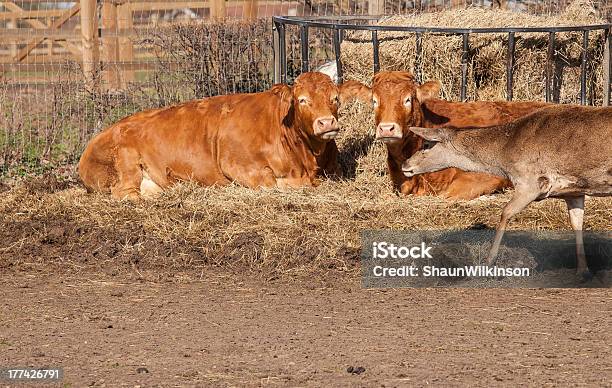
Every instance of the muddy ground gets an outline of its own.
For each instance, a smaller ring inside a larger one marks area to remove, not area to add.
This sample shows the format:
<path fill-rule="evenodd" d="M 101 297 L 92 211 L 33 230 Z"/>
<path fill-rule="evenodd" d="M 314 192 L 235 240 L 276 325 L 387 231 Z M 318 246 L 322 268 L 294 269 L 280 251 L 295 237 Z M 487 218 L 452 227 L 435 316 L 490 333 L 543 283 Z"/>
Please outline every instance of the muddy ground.
<path fill-rule="evenodd" d="M 1 189 L 0 202 L 0 366 L 64 367 L 66 375 L 60 386 L 465 386 L 612 386 L 612 289 L 424 289 L 366 290 L 360 286 L 359 231 L 367 227 L 400 228 L 409 223 L 423 227 L 468 227 L 476 222 L 493 224 L 503 201 L 495 198 L 476 202 L 449 204 L 437 199 L 399 199 L 374 190 L 354 194 L 354 186 L 330 186 L 321 193 L 259 193 L 237 188 L 222 190 L 188 189 L 176 191 L 157 201 L 137 205 L 112 201 L 102 196 L 87 196 L 80 187 L 51 180 Z M 566 220 L 557 203 L 535 205 L 516 220 L 521 226 L 546 221 L 550 228 L 562 228 Z M 586 225 L 593 229 L 610 229 L 610 202 L 591 201 Z"/>
<path fill-rule="evenodd" d="M 53 274 L 3 273 L 1 277 L 3 295 L 0 310 L 0 365 L 64 366 L 64 382 L 73 387 L 92 386 L 456 386 L 460 385 L 481 386 L 608 386 L 612 385 L 612 292 L 600 289 L 550 290 L 415 289 L 393 290 L 363 290 L 357 282 L 339 282 L 331 286 L 322 281 L 264 282 L 216 271 L 202 274 L 201 280 L 185 277 L 173 282 L 154 282 L 125 277 L 120 279 L 99 273 L 83 273 L 78 276 L 57 276 Z M 346 372 L 349 367 L 358 370 L 360 374 Z"/>

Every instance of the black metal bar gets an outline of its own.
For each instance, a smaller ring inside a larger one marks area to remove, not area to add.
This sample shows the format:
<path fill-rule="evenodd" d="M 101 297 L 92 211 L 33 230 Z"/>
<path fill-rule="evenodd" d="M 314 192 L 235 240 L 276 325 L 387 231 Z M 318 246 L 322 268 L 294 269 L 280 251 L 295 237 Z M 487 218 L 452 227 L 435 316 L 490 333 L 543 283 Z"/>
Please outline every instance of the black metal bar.
<path fill-rule="evenodd" d="M 513 70 L 514 64 L 515 42 L 515 33 L 511 31 L 508 35 L 508 40 L 507 63 L 507 69 L 506 73 L 507 79 L 507 100 L 512 102 L 513 96 Z"/>
<path fill-rule="evenodd" d="M 372 33 L 373 55 L 373 70 L 375 74 L 379 72 L 380 71 L 380 67 L 379 46 L 379 42 L 376 30 L 373 30 Z"/>
<path fill-rule="evenodd" d="M 335 57 L 337 72 L 338 82 L 339 84 L 343 82 L 343 75 L 341 57 L 341 29 L 334 29 L 333 38 L 333 43 L 334 47 Z"/>
<path fill-rule="evenodd" d="M 279 48 L 279 58 L 281 66 L 280 79 L 281 83 L 287 83 L 287 72 L 286 49 L 285 25 L 279 22 L 278 26 Z"/>
<path fill-rule="evenodd" d="M 460 97 L 461 101 L 466 101 L 467 91 L 467 75 L 468 69 L 469 47 L 469 34 L 465 33 L 467 34 L 463 34 L 463 42 L 461 62 L 461 82 Z"/>
<path fill-rule="evenodd" d="M 555 50 L 555 41 L 556 37 L 554 32 L 550 32 L 549 34 L 548 49 L 546 67 L 546 79 L 545 96 L 546 102 L 552 102 L 552 94 L 554 90 L 555 86 L 555 75 L 554 71 L 555 67 L 555 57 L 556 59 Z"/>
<path fill-rule="evenodd" d="M 581 105 L 586 105 L 587 101 L 586 96 L 587 92 L 586 90 L 587 68 L 588 45 L 589 41 L 589 31 L 584 31 L 583 34 L 582 57 L 581 63 L 580 86 L 580 101 Z"/>
<path fill-rule="evenodd" d="M 422 70 L 421 66 L 422 56 L 422 33 L 416 33 L 416 51 L 414 68 L 415 76 L 417 82 L 422 83 Z"/>
<path fill-rule="evenodd" d="M 302 25 L 300 30 L 301 48 L 301 70 L 303 73 L 309 71 L 309 53 L 308 30 L 308 26 Z"/>
<path fill-rule="evenodd" d="M 555 34 L 562 32 L 583 32 L 583 54 L 581 66 L 581 102 L 587 103 L 587 86 L 586 82 L 588 54 L 588 36 L 590 31 L 605 31 L 608 35 L 612 34 L 612 23 L 596 25 L 556 27 L 522 27 L 500 28 L 448 28 L 397 26 L 384 26 L 373 24 L 354 24 L 355 21 L 375 21 L 380 18 L 376 16 L 366 16 L 342 15 L 340 16 L 316 17 L 295 17 L 277 16 L 273 17 L 274 23 L 278 25 L 278 32 L 277 36 L 279 43 L 278 51 L 279 63 L 281 69 L 280 76 L 283 82 L 287 81 L 286 25 L 294 25 L 302 28 L 302 35 L 309 28 L 325 28 L 339 31 L 339 40 L 341 44 L 345 34 L 345 30 L 362 31 L 372 31 L 375 37 L 379 31 L 395 31 L 402 32 L 444 34 L 458 34 L 462 35 L 488 33 L 507 33 L 509 37 L 508 46 L 507 69 L 507 92 L 508 100 L 513 99 L 513 73 L 515 62 L 515 33 L 526 32 L 548 33 L 553 40 L 549 40 L 549 58 L 547 58 L 546 81 L 546 101 L 558 100 L 555 90 L 559 81 L 556 77 L 554 70 L 554 61 L 550 61 L 550 53 L 555 54 Z M 604 77 L 611 78 L 612 68 L 612 61 L 608 54 L 603 67 Z M 309 68 L 308 45 L 304 44 L 301 48 L 306 55 L 302 55 L 303 60 L 302 65 L 303 70 Z M 604 104 L 611 102 L 609 98 L 605 101 L 606 96 L 610 97 L 612 92 L 611 88 L 604 88 Z M 610 52 L 612 47 L 612 39 L 607 39 L 606 49 Z M 463 98 L 467 95 L 466 82 L 464 81 L 462 86 Z M 415 75 L 420 70 L 417 63 L 415 69 Z M 462 77 L 465 67 L 462 61 Z M 302 37 L 302 42 L 308 42 L 308 40 Z"/>
<path fill-rule="evenodd" d="M 604 87 L 603 106 L 610 106 L 610 86 L 612 74 L 612 29 L 607 29 L 605 33 L 605 39 L 604 54 L 603 63 L 604 83 Z"/>
<path fill-rule="evenodd" d="M 543 33 L 554 32 L 568 32 L 602 30 L 607 29 L 612 27 L 612 23 L 595 25 L 552 27 L 519 27 L 497 28 L 450 28 L 428 27 L 392 26 L 346 24 L 336 22 L 339 20 L 354 21 L 365 20 L 376 20 L 380 17 L 370 16 L 364 16 L 342 15 L 344 16 L 314 17 L 300 17 L 278 16 L 273 17 L 273 20 L 281 21 L 286 24 L 297 25 L 299 26 L 306 25 L 310 27 L 333 28 L 334 25 L 344 30 L 389 31 L 432 33 L 455 34 L 462 34 L 467 33 L 471 34 L 486 33 L 537 32 Z"/>
<path fill-rule="evenodd" d="M 272 33 L 273 51 L 273 62 L 274 66 L 273 71 L 273 82 L 276 84 L 280 82 L 280 67 L 281 69 L 279 54 L 279 48 L 278 27 L 279 23 L 275 20 L 273 23 Z"/>

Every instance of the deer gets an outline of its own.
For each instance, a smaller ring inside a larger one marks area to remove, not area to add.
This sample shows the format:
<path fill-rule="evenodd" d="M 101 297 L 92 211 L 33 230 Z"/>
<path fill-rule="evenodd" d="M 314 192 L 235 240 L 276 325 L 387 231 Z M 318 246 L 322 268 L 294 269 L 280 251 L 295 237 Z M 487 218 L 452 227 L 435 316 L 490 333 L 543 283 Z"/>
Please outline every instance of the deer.
<path fill-rule="evenodd" d="M 587 265 L 583 239 L 583 227 L 585 196 L 612 196 L 612 107 L 589 107 L 573 105 L 554 105 L 536 111 L 526 116 L 502 125 L 479 128 L 432 128 L 410 127 L 411 131 L 425 140 L 425 147 L 403 163 L 402 171 L 407 177 L 451 167 L 459 168 L 467 171 L 484 172 L 509 179 L 515 188 L 510 201 L 504 206 L 487 259 L 488 265 L 494 265 L 504 233 L 510 219 L 533 202 L 551 198 L 565 199 L 571 225 L 575 233 L 577 264 L 577 273 L 587 280 L 593 276 Z"/>

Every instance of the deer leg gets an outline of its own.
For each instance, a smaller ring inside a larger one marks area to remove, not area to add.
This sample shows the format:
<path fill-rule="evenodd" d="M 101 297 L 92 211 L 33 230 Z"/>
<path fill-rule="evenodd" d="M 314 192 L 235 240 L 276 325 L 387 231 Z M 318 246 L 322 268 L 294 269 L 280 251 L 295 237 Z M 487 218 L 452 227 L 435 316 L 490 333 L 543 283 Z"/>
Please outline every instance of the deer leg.
<path fill-rule="evenodd" d="M 488 265 L 494 265 L 498 253 L 502 238 L 507 226 L 509 219 L 516 215 L 537 198 L 540 193 L 540 190 L 520 190 L 518 187 L 511 199 L 503 209 L 500 221 L 496 229 L 496 233 L 487 259 Z"/>
<path fill-rule="evenodd" d="M 592 278 L 592 275 L 588 268 L 585 254 L 583 238 L 583 227 L 584 205 L 584 196 L 577 197 L 565 198 L 568 210 L 571 226 L 575 232 L 577 264 L 577 273 L 581 275 L 586 279 Z"/>

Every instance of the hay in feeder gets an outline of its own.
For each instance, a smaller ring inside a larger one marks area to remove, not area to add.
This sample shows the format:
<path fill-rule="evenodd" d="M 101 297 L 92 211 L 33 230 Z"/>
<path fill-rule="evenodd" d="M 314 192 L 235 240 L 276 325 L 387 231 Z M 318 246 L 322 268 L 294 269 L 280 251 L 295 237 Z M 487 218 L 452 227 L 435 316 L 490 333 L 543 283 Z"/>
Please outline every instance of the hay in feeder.
<path fill-rule="evenodd" d="M 442 84 L 442 98 L 456 100 L 460 99 L 462 40 L 460 35 L 423 34 L 421 59 L 416 67 L 416 34 L 399 32 L 379 32 L 381 70 L 408 70 L 421 75 L 422 80 L 439 80 Z M 387 17 L 379 21 L 381 25 L 460 28 L 525 27 L 542 27 L 605 24 L 605 20 L 599 17 L 591 2 L 580 0 L 570 5 L 562 14 L 550 16 L 538 16 L 499 10 L 476 8 L 458 9 L 439 12 Z M 508 34 L 469 34 L 469 47 L 467 94 L 469 100 L 506 100 L 506 66 Z M 548 33 L 516 33 L 514 76 L 514 100 L 543 100 L 545 95 L 546 63 L 548 47 Z M 556 33 L 556 57 L 553 63 L 554 75 L 553 95 L 562 103 L 578 103 L 580 98 L 580 68 L 582 53 L 582 32 Z M 354 79 L 369 83 L 373 74 L 372 44 L 370 32 L 362 31 L 348 32 L 341 48 L 345 79 Z M 591 31 L 589 37 L 587 80 L 588 101 L 600 105 L 603 93 L 602 81 L 603 31 Z"/>
<path fill-rule="evenodd" d="M 409 16 L 394 16 L 382 20 L 380 24 L 450 27 L 562 26 L 604 24 L 604 20 L 598 17 L 591 3 L 575 2 L 564 13 L 556 16 L 536 16 L 505 11 L 472 8 Z M 342 136 L 337 139 L 340 150 L 340 161 L 346 176 L 368 183 L 389 179 L 386 175 L 386 147 L 381 142 L 373 142 L 374 132 L 373 112 L 370 105 L 359 102 L 343 106 L 340 112 L 340 122 L 343 128 Z M 467 94 L 469 100 L 506 100 L 506 66 L 507 34 L 470 34 Z M 438 80 L 442 83 L 442 98 L 456 100 L 460 99 L 462 37 L 427 34 L 423 36 L 423 52 L 420 67 L 423 81 Z M 514 72 L 514 100 L 543 100 L 545 91 L 545 68 L 548 46 L 548 33 L 517 33 Z M 580 67 L 582 51 L 582 33 L 558 33 L 556 37 L 556 59 L 554 68 L 557 75 L 553 92 L 563 103 L 578 103 L 580 99 Z M 369 32 L 348 32 L 341 48 L 344 74 L 344 79 L 354 79 L 370 84 L 373 73 L 372 45 Z M 415 34 L 379 32 L 381 70 L 408 70 L 414 72 L 416 41 Z M 597 104 L 601 104 L 603 92 L 603 76 L 601 63 L 603 56 L 603 34 L 598 32 L 589 34 L 589 63 L 587 75 L 588 99 Z"/>

